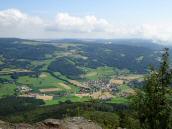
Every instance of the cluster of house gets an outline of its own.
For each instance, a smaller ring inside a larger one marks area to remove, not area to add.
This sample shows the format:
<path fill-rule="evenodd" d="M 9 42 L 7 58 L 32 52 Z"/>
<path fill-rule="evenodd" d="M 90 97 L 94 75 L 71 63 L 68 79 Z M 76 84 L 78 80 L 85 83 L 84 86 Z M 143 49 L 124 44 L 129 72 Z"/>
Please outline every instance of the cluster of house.
<path fill-rule="evenodd" d="M 113 95 L 115 95 L 119 90 L 119 86 L 134 80 L 135 79 L 131 79 L 129 80 L 125 78 L 117 78 L 113 79 L 109 79 L 111 80 L 106 79 L 94 80 L 90 80 L 86 82 L 82 83 L 83 87 L 80 87 L 79 95 L 93 94 L 98 92 L 101 91 L 111 93 Z M 60 97 L 68 96 L 69 94 L 66 92 L 63 93 L 61 92 L 55 94 L 51 94 L 49 93 L 48 95 L 43 92 L 38 93 L 34 93 L 30 92 L 33 90 L 31 88 L 25 85 L 21 86 L 18 86 L 17 88 L 17 92 L 21 95 L 19 96 L 31 97 L 39 99 L 48 100 L 56 99 Z M 122 97 L 126 97 L 134 93 L 133 92 L 132 90 L 130 94 L 127 90 L 127 92 L 123 92 L 119 94 Z M 56 90 L 54 89 L 50 88 L 52 89 L 50 90 Z M 106 95 L 105 96 L 104 94 L 105 98 L 107 98 Z M 109 94 L 108 97 L 110 96 L 111 97 Z"/>
<path fill-rule="evenodd" d="M 54 95 L 48 95 L 44 93 L 34 93 L 30 92 L 32 91 L 32 89 L 25 85 L 21 86 L 18 86 L 16 90 L 19 94 L 19 96 L 24 97 L 30 97 L 38 99 L 47 100 L 52 100 L 52 99 L 64 96 L 67 96 L 67 93 L 61 93 Z"/>
<path fill-rule="evenodd" d="M 101 80 L 90 80 L 86 82 L 85 82 L 82 84 L 86 87 L 89 87 L 91 89 L 90 92 L 94 92 L 105 89 L 108 87 L 109 87 L 109 81 L 107 80 L 103 80 L 99 79 Z"/>
<path fill-rule="evenodd" d="M 83 83 L 84 87 L 89 87 L 87 88 L 80 88 L 80 94 L 85 93 L 93 93 L 99 91 L 115 92 L 119 91 L 118 90 L 118 88 L 116 84 L 111 82 L 111 80 L 90 80 L 88 81 Z"/>
<path fill-rule="evenodd" d="M 114 95 L 118 93 L 119 95 L 119 96 L 123 97 L 127 97 L 135 93 L 134 92 L 133 90 L 119 93 L 119 86 L 123 85 L 124 84 L 128 84 L 133 81 L 137 81 L 137 78 L 135 77 L 117 77 L 117 78 L 109 80 L 91 80 L 83 83 L 83 85 L 86 87 L 90 87 L 88 88 L 81 88 L 80 90 L 80 94 L 89 93 L 94 93 L 99 91 L 108 92 L 109 92 Z"/>
<path fill-rule="evenodd" d="M 86 82 L 85 82 L 82 84 L 86 87 L 95 87 L 93 86 L 102 87 L 106 87 L 109 82 L 109 80 L 103 80 L 99 79 L 101 80 L 90 80 Z"/>
<path fill-rule="evenodd" d="M 18 86 L 16 90 L 19 94 L 26 94 L 30 92 L 31 91 L 33 90 L 29 87 L 25 85 L 21 85 L 23 86 Z"/>

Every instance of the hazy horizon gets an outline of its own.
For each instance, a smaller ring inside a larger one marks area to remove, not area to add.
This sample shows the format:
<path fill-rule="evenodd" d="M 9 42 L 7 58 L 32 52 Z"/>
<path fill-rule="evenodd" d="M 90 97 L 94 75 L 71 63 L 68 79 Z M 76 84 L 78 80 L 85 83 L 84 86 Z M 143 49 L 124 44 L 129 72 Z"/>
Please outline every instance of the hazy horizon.
<path fill-rule="evenodd" d="M 64 39 L 68 38 L 83 39 L 124 39 L 128 38 L 130 39 L 134 38 L 141 39 L 149 39 L 157 41 L 162 41 L 161 44 L 171 44 L 172 38 L 172 17 L 169 15 L 172 11 L 171 7 L 172 1 L 168 0 L 164 1 L 158 0 L 139 0 L 141 1 L 133 0 L 129 1 L 105 0 L 96 0 L 92 1 L 86 0 L 65 0 L 61 1 L 53 0 L 50 1 L 46 0 L 41 1 L 41 0 L 36 1 L 32 0 L 27 1 L 19 0 L 14 1 L 10 0 L 5 1 L 1 2 L 0 9 L 0 37 L 15 37 L 29 39 Z"/>

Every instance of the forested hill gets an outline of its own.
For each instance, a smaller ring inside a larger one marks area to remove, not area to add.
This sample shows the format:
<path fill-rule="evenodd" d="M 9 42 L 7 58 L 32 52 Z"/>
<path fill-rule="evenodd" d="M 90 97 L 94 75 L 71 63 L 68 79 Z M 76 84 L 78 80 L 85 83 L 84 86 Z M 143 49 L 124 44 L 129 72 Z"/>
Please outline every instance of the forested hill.
<path fill-rule="evenodd" d="M 94 69 L 101 66 L 107 66 L 120 69 L 126 69 L 132 72 L 137 73 L 145 73 L 149 64 L 156 66 L 160 63 L 161 50 L 163 49 L 163 46 L 158 45 L 149 40 L 138 39 L 112 40 L 77 40 L 72 39 L 56 40 L 31 40 L 12 38 L 0 38 L 0 69 L 9 68 L 18 68 L 34 70 L 41 71 L 43 67 L 50 71 L 57 71 L 67 76 L 77 76 L 83 73 L 83 69 L 90 68 Z M 34 63 L 39 60 L 42 63 Z"/>

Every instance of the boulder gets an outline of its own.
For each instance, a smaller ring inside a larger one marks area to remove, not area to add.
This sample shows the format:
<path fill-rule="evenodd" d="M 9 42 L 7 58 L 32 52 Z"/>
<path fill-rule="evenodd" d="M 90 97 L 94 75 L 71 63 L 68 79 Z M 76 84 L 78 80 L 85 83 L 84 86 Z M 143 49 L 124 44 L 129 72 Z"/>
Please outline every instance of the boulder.
<path fill-rule="evenodd" d="M 0 121 L 0 129 L 103 129 L 100 126 L 95 123 L 85 119 L 86 118 L 80 117 L 70 117 L 72 118 L 67 118 L 62 120 L 56 119 L 48 119 L 41 122 L 36 123 L 32 125 L 30 124 L 25 123 L 15 124 L 11 124 L 6 122 Z"/>
<path fill-rule="evenodd" d="M 102 129 L 100 126 L 94 123 L 89 121 L 82 117 L 71 117 L 73 118 L 68 118 L 63 120 L 63 122 L 61 126 L 63 127 L 61 128 L 68 129 Z"/>

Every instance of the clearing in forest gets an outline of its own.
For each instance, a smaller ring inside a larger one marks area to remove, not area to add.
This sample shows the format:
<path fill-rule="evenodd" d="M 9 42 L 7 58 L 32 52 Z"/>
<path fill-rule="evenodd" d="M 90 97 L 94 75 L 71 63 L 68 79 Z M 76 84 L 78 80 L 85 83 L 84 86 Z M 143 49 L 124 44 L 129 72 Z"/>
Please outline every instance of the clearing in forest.
<path fill-rule="evenodd" d="M 70 90 L 72 88 L 67 85 L 61 82 L 59 83 L 57 84 L 61 86 L 65 89 Z"/>

